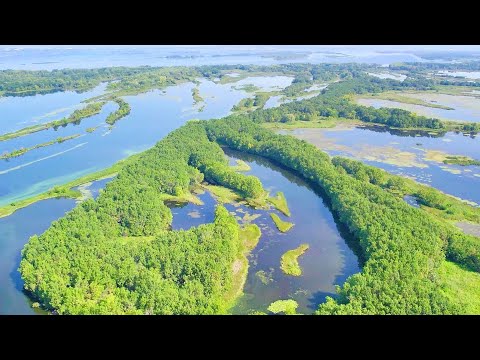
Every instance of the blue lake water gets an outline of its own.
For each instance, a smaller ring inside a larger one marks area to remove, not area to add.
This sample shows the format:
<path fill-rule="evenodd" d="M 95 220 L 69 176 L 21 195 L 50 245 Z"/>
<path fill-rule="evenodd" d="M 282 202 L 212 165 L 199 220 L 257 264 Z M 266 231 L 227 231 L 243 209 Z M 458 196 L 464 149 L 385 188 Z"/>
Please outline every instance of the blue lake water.
<path fill-rule="evenodd" d="M 397 62 L 421 62 L 425 60 L 414 54 L 414 50 L 404 49 L 404 52 L 379 46 L 272 46 L 262 46 L 252 45 L 250 46 L 101 46 L 75 46 L 69 47 L 51 46 L 47 47 L 5 46 L 0 46 L 0 69 L 41 70 L 47 70 L 69 68 L 93 68 L 117 66 L 185 66 L 227 64 L 235 65 L 246 64 L 269 65 L 287 63 L 362 63 L 389 64 Z"/>

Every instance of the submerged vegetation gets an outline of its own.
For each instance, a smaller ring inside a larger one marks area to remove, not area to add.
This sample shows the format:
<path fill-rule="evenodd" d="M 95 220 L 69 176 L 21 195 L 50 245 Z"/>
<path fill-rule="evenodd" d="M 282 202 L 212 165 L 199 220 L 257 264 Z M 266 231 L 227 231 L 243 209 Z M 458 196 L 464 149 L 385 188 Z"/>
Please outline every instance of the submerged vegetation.
<path fill-rule="evenodd" d="M 302 274 L 302 270 L 298 262 L 298 258 L 306 252 L 309 248 L 309 244 L 303 244 L 295 249 L 287 251 L 286 253 L 282 255 L 281 260 L 281 269 L 285 274 L 293 276 L 299 276 Z"/>
<path fill-rule="evenodd" d="M 40 148 L 49 146 L 55 144 L 59 144 L 69 140 L 74 139 L 81 136 L 80 134 L 75 134 L 77 135 L 73 135 L 64 137 L 58 137 L 57 139 L 47 142 L 36 145 L 32 147 L 27 148 L 23 148 L 9 152 L 4 153 L 0 155 L 0 159 L 7 159 L 11 158 L 18 157 L 30 151 Z"/>
<path fill-rule="evenodd" d="M 270 213 L 270 215 L 277 228 L 280 232 L 284 233 L 290 230 L 294 225 L 293 223 L 287 222 L 282 220 L 278 215 L 274 213 Z"/>

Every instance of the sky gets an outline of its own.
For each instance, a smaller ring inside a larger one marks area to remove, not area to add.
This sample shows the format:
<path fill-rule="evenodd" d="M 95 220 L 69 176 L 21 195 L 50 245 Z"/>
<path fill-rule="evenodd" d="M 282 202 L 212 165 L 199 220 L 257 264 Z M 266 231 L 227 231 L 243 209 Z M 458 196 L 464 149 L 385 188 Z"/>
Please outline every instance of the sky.
<path fill-rule="evenodd" d="M 353 49 L 378 50 L 383 51 L 387 50 L 392 51 L 417 51 L 421 50 L 436 51 L 480 51 L 480 45 L 309 45 L 311 46 L 302 45 L 223 45 L 223 49 L 240 50 L 311 50 L 334 49 Z M 143 48 L 159 47 L 168 48 L 176 47 L 181 48 L 207 48 L 214 47 L 218 48 L 218 45 L 155 45 L 0 45 L 0 49 L 22 49 L 26 48 L 35 49 L 52 49 L 71 48 L 75 49 L 100 48 L 126 48 L 130 47 Z"/>

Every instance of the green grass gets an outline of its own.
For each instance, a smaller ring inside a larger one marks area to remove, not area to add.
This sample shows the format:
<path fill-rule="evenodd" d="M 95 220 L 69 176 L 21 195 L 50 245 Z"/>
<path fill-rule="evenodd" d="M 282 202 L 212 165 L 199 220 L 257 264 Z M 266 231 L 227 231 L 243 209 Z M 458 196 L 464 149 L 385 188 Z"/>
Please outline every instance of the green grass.
<path fill-rule="evenodd" d="M 243 172 L 250 171 L 251 169 L 251 168 L 247 163 L 242 160 L 238 159 L 236 159 L 236 164 L 238 165 L 232 166 L 233 170 L 239 172 Z"/>
<path fill-rule="evenodd" d="M 235 202 L 240 200 L 241 198 L 239 195 L 230 189 L 226 188 L 226 187 L 208 184 L 209 185 L 203 185 L 204 188 L 208 191 L 216 198 L 219 203 L 224 203 L 231 204 Z"/>
<path fill-rule="evenodd" d="M 90 127 L 86 129 L 86 132 L 91 133 L 93 133 L 99 126 L 95 127 Z"/>
<path fill-rule="evenodd" d="M 269 311 L 275 314 L 281 313 L 285 313 L 287 315 L 297 315 L 296 310 L 298 306 L 298 304 L 295 300 L 289 299 L 287 300 L 278 300 L 274 302 L 269 305 L 268 310 Z"/>
<path fill-rule="evenodd" d="M 204 203 L 194 194 L 190 192 L 185 192 L 184 194 L 176 196 L 165 193 L 160 194 L 160 199 L 163 201 L 168 201 L 180 203 L 189 203 L 187 202 L 197 205 L 204 205 Z"/>
<path fill-rule="evenodd" d="M 281 269 L 285 274 L 293 276 L 299 276 L 302 274 L 302 270 L 298 262 L 298 258 L 302 255 L 308 250 L 309 246 L 308 244 L 301 244 L 298 248 L 291 250 L 287 251 L 286 253 L 282 255 L 281 260 Z"/>
<path fill-rule="evenodd" d="M 224 296 L 226 312 L 234 306 L 242 294 L 245 282 L 247 277 L 249 264 L 248 261 L 247 256 L 256 246 L 261 235 L 260 228 L 256 225 L 250 224 L 239 229 L 239 238 L 241 246 L 237 257 L 233 265 L 233 282 L 231 290 Z"/>
<path fill-rule="evenodd" d="M 78 137 L 82 135 L 78 134 L 75 134 L 77 135 L 73 135 L 65 137 L 58 137 L 57 139 L 47 142 L 39 144 L 29 148 L 23 148 L 9 152 L 0 155 L 0 159 L 7 159 L 11 158 L 18 157 L 30 151 L 40 148 L 49 146 L 54 144 L 61 143 Z"/>
<path fill-rule="evenodd" d="M 294 225 L 293 223 L 288 222 L 281 220 L 279 216 L 278 215 L 274 213 L 270 213 L 270 215 L 275 224 L 279 231 L 280 231 L 283 233 L 284 233 L 290 230 Z"/>
<path fill-rule="evenodd" d="M 465 314 L 480 314 L 480 275 L 479 273 L 466 270 L 454 263 L 445 261 L 439 269 L 440 280 L 442 283 L 443 291 L 448 298 L 453 302 L 456 303 Z"/>
<path fill-rule="evenodd" d="M 266 200 L 271 203 L 272 203 L 277 210 L 281 211 L 284 215 L 289 216 L 291 215 L 290 211 L 288 207 L 287 201 L 285 197 L 283 192 L 277 192 L 277 195 L 274 197 L 270 197 Z"/>
<path fill-rule="evenodd" d="M 259 90 L 260 90 L 260 88 L 252 84 L 245 84 L 241 86 L 234 86 L 233 88 L 237 90 L 243 90 L 243 91 L 251 93 L 256 92 Z"/>

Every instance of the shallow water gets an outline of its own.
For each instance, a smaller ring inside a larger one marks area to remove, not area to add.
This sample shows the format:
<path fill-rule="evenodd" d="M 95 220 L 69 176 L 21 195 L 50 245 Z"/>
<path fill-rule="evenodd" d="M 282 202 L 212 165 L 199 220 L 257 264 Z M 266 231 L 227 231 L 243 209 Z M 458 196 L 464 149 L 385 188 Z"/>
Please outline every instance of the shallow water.
<path fill-rule="evenodd" d="M 454 109 L 450 110 L 438 108 L 433 108 L 420 105 L 410 104 L 387 100 L 380 99 L 362 98 L 357 100 L 359 104 L 376 108 L 384 107 L 389 108 L 401 108 L 415 113 L 419 115 L 453 121 L 480 122 L 480 99 L 469 96 L 458 96 L 442 94 L 407 94 L 405 96 L 419 98 L 435 104 L 443 105 Z"/>
<path fill-rule="evenodd" d="M 438 74 L 440 75 L 444 75 L 452 77 L 458 77 L 456 76 L 463 77 L 469 79 L 480 79 L 480 72 L 476 71 L 466 72 L 468 71 L 450 71 L 446 70 L 448 71 L 439 71 Z"/>
<path fill-rule="evenodd" d="M 460 133 L 448 132 L 445 136 L 435 137 L 426 133 L 403 133 L 399 131 L 388 131 L 383 127 L 352 127 L 340 129 L 297 129 L 289 131 L 283 131 L 279 133 L 290 134 L 310 142 L 331 155 L 339 155 L 353 158 L 368 164 L 382 168 L 394 174 L 401 175 L 413 178 L 420 182 L 434 187 L 446 193 L 480 204 L 480 166 L 471 166 L 447 165 L 437 161 L 433 161 L 431 157 L 432 151 L 438 151 L 448 154 L 469 156 L 476 159 L 480 158 L 480 138 L 467 136 Z"/>
<path fill-rule="evenodd" d="M 21 258 L 21 251 L 31 236 L 41 234 L 50 226 L 52 222 L 63 216 L 67 212 L 75 207 L 76 201 L 72 199 L 48 199 L 33 204 L 25 208 L 20 209 L 8 217 L 0 218 L 0 314 L 44 314 L 47 312 L 37 309 L 31 307 L 32 302 L 23 291 L 23 281 L 18 270 Z M 85 188 L 90 191 L 90 196 L 96 198 L 101 190 L 110 179 L 104 179 L 92 183 Z"/>

